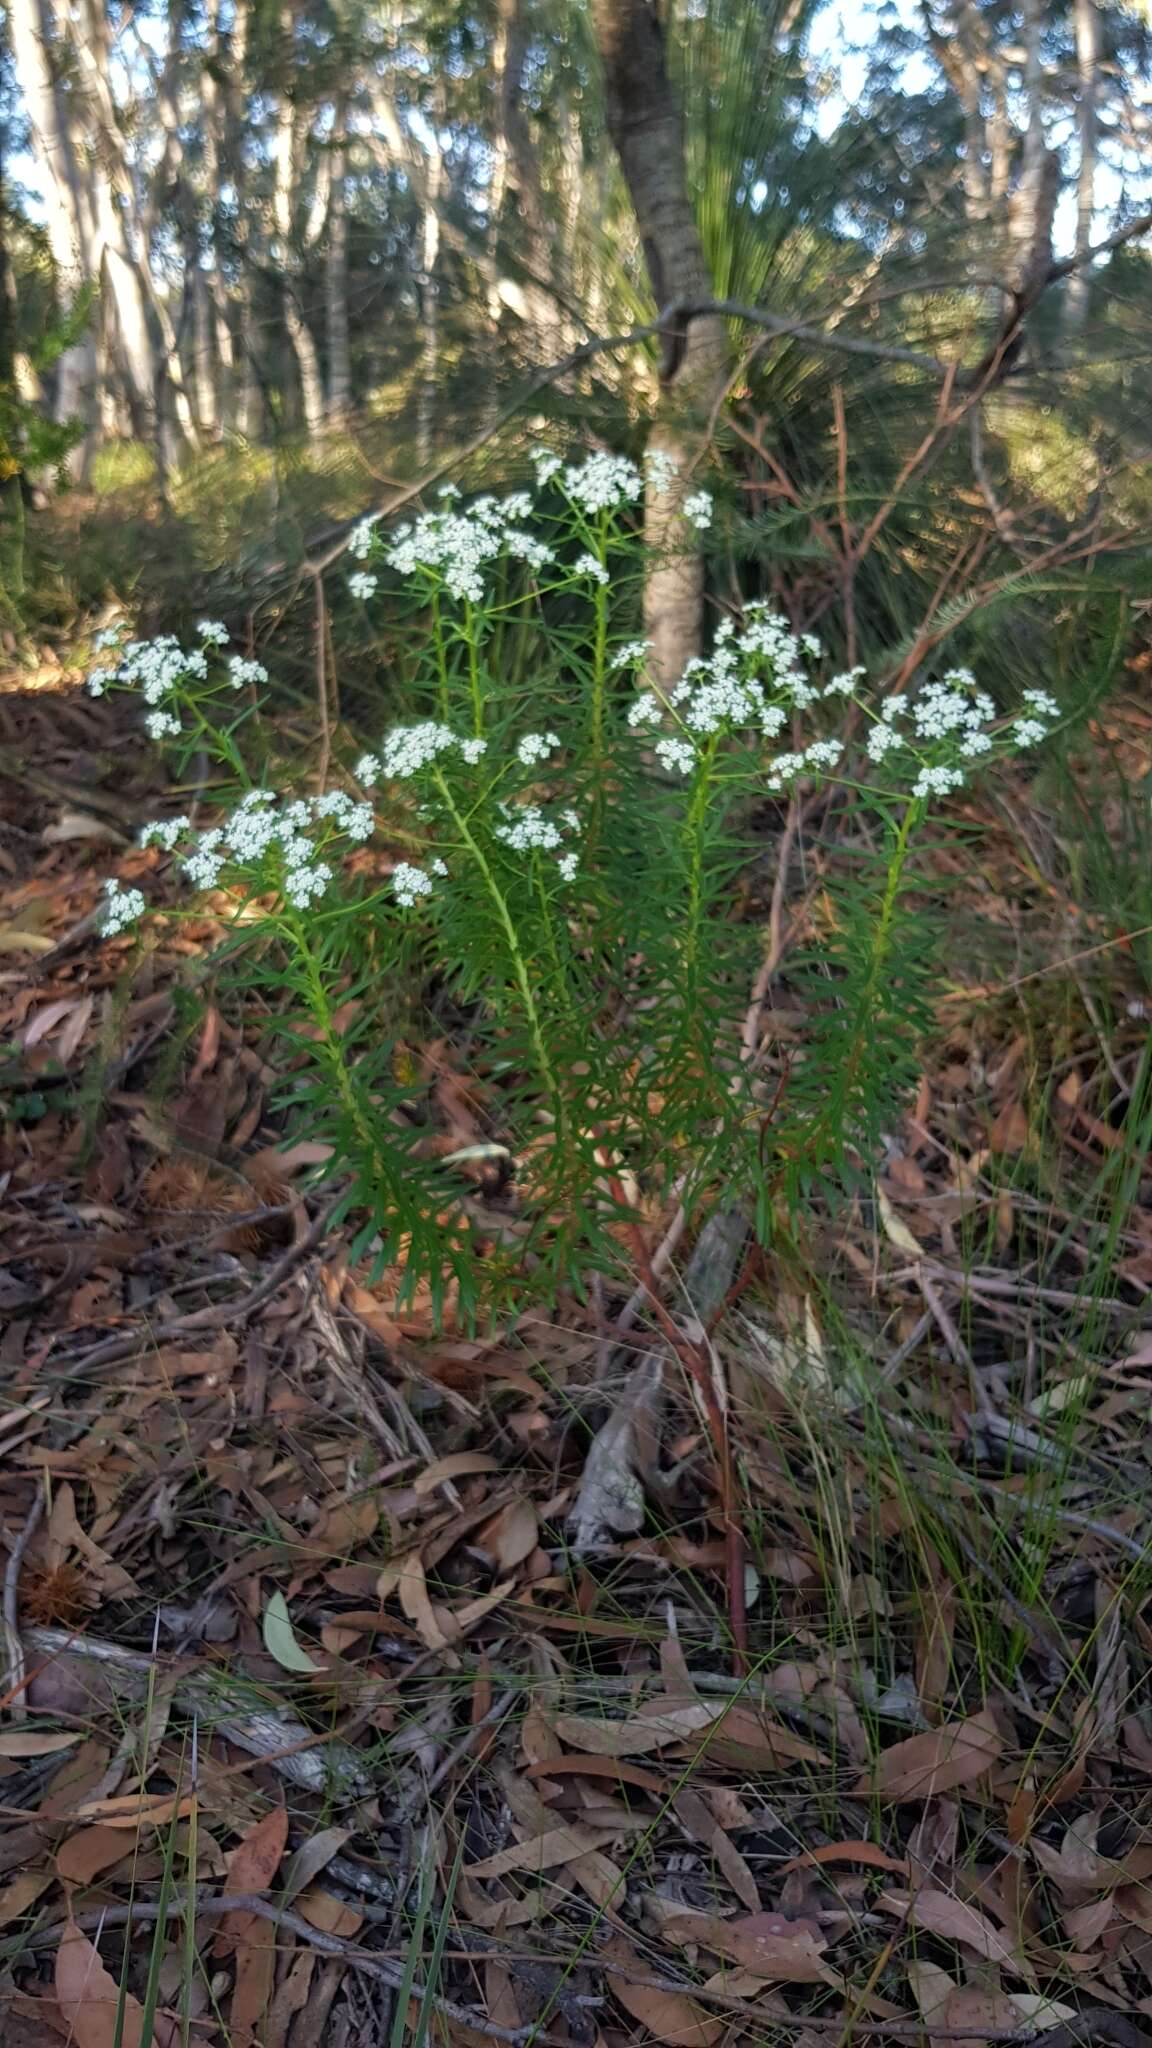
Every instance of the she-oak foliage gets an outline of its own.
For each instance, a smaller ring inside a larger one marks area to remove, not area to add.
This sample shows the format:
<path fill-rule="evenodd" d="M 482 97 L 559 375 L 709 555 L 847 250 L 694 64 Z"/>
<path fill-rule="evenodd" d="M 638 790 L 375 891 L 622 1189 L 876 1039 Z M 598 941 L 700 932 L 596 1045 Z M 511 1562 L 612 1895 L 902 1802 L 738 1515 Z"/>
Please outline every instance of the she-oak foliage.
<path fill-rule="evenodd" d="M 537 490 L 462 503 L 450 488 L 437 509 L 388 534 L 367 523 L 353 536 L 353 594 L 371 604 L 385 576 L 394 613 L 406 607 L 423 652 L 410 717 L 354 765 L 345 786 L 299 796 L 269 787 L 269 747 L 258 704 L 264 669 L 225 649 L 226 629 L 205 620 L 192 650 L 171 639 L 114 646 L 88 687 L 138 690 L 150 734 L 172 747 L 179 768 L 207 749 L 235 781 L 232 813 L 206 832 L 171 817 L 145 829 L 234 930 L 236 977 L 267 992 L 288 1071 L 286 1098 L 296 1125 L 333 1148 L 329 1175 L 345 1179 L 343 1211 L 363 1220 L 355 1251 L 402 1268 L 402 1292 L 426 1282 L 439 1304 L 450 1285 L 466 1318 L 621 1267 L 620 1226 L 675 1191 L 693 1214 L 714 1198 L 751 1200 L 765 1234 L 774 1208 L 872 1167 L 879 1131 L 909 1087 L 931 979 L 931 946 L 905 900 L 909 852 L 928 806 L 982 762 L 1043 739 L 1058 707 L 1040 691 L 1004 715 L 964 669 L 924 680 L 917 695 L 869 701 L 862 670 L 829 676 L 820 644 L 759 604 L 720 624 L 713 647 L 663 699 L 644 687 L 646 645 L 628 636 L 643 567 L 636 508 L 670 478 L 604 453 L 571 464 L 537 450 Z M 741 911 L 742 884 L 764 852 L 755 807 L 827 786 L 864 813 L 874 851 L 836 891 L 816 949 L 789 972 L 804 977 L 812 1021 L 803 1047 L 771 1075 L 741 1031 L 763 944 L 763 919 Z M 448 1156 L 410 1047 L 431 1009 L 466 1039 L 469 1080 L 488 1142 Z M 478 1150 L 509 1165 L 515 1193 L 502 1221 L 477 1211 L 461 1168 Z M 536 666 L 513 682 L 498 655 L 510 619 L 531 633 Z M 110 884 L 104 927 L 120 931 L 148 910 L 142 892 Z M 707 491 L 685 499 L 683 546 L 693 547 L 714 513 Z"/>

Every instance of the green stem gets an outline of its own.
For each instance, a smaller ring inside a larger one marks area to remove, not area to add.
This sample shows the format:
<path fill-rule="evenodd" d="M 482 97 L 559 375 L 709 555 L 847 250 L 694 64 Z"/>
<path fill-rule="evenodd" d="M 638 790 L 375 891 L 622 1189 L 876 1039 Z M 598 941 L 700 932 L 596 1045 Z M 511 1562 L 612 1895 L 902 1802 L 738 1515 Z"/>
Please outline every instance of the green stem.
<path fill-rule="evenodd" d="M 604 728 L 608 626 L 608 586 L 597 579 L 594 603 L 594 629 L 592 675 L 592 756 L 594 765 L 598 770 L 604 758 Z M 593 551 L 602 568 L 606 568 L 607 544 L 606 514 L 601 513 Z"/>
<path fill-rule="evenodd" d="M 381 1152 L 376 1131 L 359 1098 L 346 1063 L 341 1039 L 335 1027 L 334 1014 L 317 957 L 311 944 L 303 917 L 288 909 L 282 916 L 303 969 L 309 1007 L 319 1032 L 319 1043 L 342 1105 L 345 1110 L 368 1159 L 379 1163 Z"/>
<path fill-rule="evenodd" d="M 468 820 L 458 807 L 442 771 L 436 769 L 435 776 L 442 797 L 463 845 L 472 858 L 487 890 L 506 940 L 510 963 L 523 1008 L 538 1067 L 552 1102 L 558 1134 L 564 1123 L 564 1105 L 547 1050 L 540 1013 L 533 991 L 531 980 L 508 903 L 485 852 L 471 831 Z"/>
<path fill-rule="evenodd" d="M 432 593 L 431 610 L 433 641 L 436 658 L 438 682 L 439 704 L 442 721 L 447 724 L 449 720 L 449 685 L 446 650 L 444 639 L 439 590 L 434 588 Z"/>
<path fill-rule="evenodd" d="M 464 599 L 464 636 L 468 650 L 469 678 L 473 709 L 473 729 L 475 737 L 482 737 L 484 730 L 484 703 L 479 671 L 479 652 L 475 624 L 474 608 L 471 599 Z"/>
<path fill-rule="evenodd" d="M 688 904 L 683 949 L 685 973 L 685 1004 L 694 1007 L 705 894 L 704 853 L 704 826 L 711 790 L 711 774 L 719 741 L 714 734 L 709 740 L 698 769 L 683 831 L 688 875 Z"/>

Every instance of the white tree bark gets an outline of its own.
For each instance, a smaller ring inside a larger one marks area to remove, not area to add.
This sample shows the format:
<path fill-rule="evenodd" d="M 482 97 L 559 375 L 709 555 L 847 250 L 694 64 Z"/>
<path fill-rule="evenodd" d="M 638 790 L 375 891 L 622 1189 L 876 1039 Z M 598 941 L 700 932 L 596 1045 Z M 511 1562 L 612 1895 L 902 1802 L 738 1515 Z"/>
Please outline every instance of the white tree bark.
<path fill-rule="evenodd" d="M 1077 124 L 1078 138 L 1076 252 L 1082 266 L 1069 278 L 1066 303 L 1067 318 L 1074 324 L 1081 323 L 1087 314 L 1090 286 L 1089 268 L 1083 260 L 1092 245 L 1095 208 L 1098 143 L 1098 115 L 1097 102 L 1100 29 L 1096 0 L 1075 0 L 1075 28 L 1078 84 Z"/>
<path fill-rule="evenodd" d="M 91 267 L 92 222 L 74 148 L 70 113 L 50 60 L 56 30 L 49 0 L 10 0 L 8 15 L 16 72 L 30 129 L 34 153 L 42 176 L 46 231 L 63 313 L 86 284 L 95 282 Z M 58 420 L 83 419 L 89 429 L 85 443 L 73 453 L 73 473 L 81 473 L 91 452 L 91 441 L 98 414 L 95 337 L 90 327 L 61 357 L 56 367 L 55 413 Z"/>

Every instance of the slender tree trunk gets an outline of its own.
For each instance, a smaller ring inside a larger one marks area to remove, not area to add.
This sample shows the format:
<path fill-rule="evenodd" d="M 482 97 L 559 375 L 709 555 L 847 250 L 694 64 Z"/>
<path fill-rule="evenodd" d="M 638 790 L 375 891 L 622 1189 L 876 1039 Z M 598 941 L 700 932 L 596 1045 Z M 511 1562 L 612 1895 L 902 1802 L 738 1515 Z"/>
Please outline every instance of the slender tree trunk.
<path fill-rule="evenodd" d="M 443 177 L 443 157 L 438 133 L 434 133 L 428 144 L 422 234 L 420 289 L 421 347 L 416 413 L 416 443 L 418 468 L 427 468 L 431 458 L 437 408 L 440 354 L 439 284 L 437 270 L 440 242 L 440 222 L 438 209 Z"/>
<path fill-rule="evenodd" d="M 1077 119 L 1079 150 L 1077 173 L 1077 210 L 1075 252 L 1083 266 L 1069 278 L 1066 303 L 1067 319 L 1076 325 L 1082 322 L 1087 314 L 1090 286 L 1089 268 L 1083 260 L 1092 244 L 1095 205 L 1098 144 L 1097 77 L 1099 58 L 1099 19 L 1095 0 L 1075 0 L 1075 25 L 1078 83 Z"/>
<path fill-rule="evenodd" d="M 348 228 L 346 182 L 347 169 L 345 131 L 346 109 L 338 103 L 331 161 L 331 176 L 324 269 L 327 364 L 327 424 L 336 429 L 346 424 L 351 402 L 351 379 L 348 300 Z"/>
<path fill-rule="evenodd" d="M 687 188 L 682 122 L 667 71 L 661 22 L 650 0 L 593 0 L 593 20 L 605 78 L 608 122 L 637 220 L 654 297 L 660 310 L 674 302 L 699 303 L 712 297 L 712 282 Z M 672 473 L 666 488 L 650 487 L 645 500 L 645 540 L 650 555 L 644 593 L 644 625 L 651 644 L 650 673 L 663 688 L 674 687 L 689 659 L 700 650 L 703 622 L 704 571 L 693 529 L 683 520 L 682 505 L 692 486 L 685 469 L 698 445 L 698 429 L 723 392 L 729 359 L 726 329 L 718 316 L 707 314 L 679 322 L 665 338 L 658 402 L 648 444 L 650 467 L 663 466 Z"/>
<path fill-rule="evenodd" d="M 66 312 L 86 284 L 97 282 L 90 263 L 91 227 L 87 198 L 74 149 L 68 112 L 51 58 L 56 31 L 49 0 L 10 0 L 9 23 L 16 71 L 36 159 L 41 172 L 46 233 L 52 258 L 60 312 Z M 73 453 L 70 465 L 73 475 L 83 475 L 89 461 L 97 415 L 96 348 L 91 327 L 61 355 L 55 370 L 55 417 L 60 421 L 81 418 L 88 429 L 84 441 Z"/>
<path fill-rule="evenodd" d="M 294 233 L 297 204 L 297 149 L 296 112 L 289 88 L 294 62 L 296 0 L 290 0 L 280 11 L 283 74 L 275 131 L 275 178 L 273 206 L 277 258 L 281 266 L 284 326 L 295 362 L 304 428 L 309 441 L 320 436 L 324 420 L 324 393 L 317 351 L 298 294 L 298 269 Z"/>

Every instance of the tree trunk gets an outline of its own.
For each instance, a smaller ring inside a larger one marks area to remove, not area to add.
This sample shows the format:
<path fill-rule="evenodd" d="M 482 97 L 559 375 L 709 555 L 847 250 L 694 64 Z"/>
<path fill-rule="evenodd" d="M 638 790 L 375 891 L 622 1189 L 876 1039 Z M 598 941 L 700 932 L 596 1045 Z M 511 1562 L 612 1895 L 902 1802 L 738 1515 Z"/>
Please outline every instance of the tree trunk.
<path fill-rule="evenodd" d="M 419 368 L 416 413 L 416 448 L 418 469 L 427 468 L 431 458 L 437 407 L 440 343 L 438 259 L 440 242 L 439 205 L 443 175 L 443 154 L 434 123 L 427 150 L 427 171 L 424 194 L 420 283 L 421 355 Z"/>
<path fill-rule="evenodd" d="M 294 233 L 297 204 L 297 143 L 296 112 L 290 88 L 294 62 L 296 0 L 290 0 L 280 11 L 283 74 L 275 127 L 275 176 L 273 208 L 277 258 L 281 269 L 284 325 L 295 362 L 304 428 L 309 441 L 320 436 L 324 420 L 324 394 L 317 351 L 298 294 L 298 267 Z"/>
<path fill-rule="evenodd" d="M 1075 253 L 1082 265 L 1069 279 L 1066 303 L 1067 319 L 1079 325 L 1087 314 L 1090 285 L 1088 265 L 1083 260 L 1092 243 L 1098 147 L 1097 74 L 1099 59 L 1099 19 L 1095 0 L 1075 0 L 1075 23 L 1078 87 L 1077 121 L 1079 150 L 1077 173 L 1077 208 Z"/>
<path fill-rule="evenodd" d="M 85 188 L 79 170 L 67 107 L 51 61 L 55 29 L 48 0 L 10 0 L 9 20 L 15 66 L 36 159 L 41 173 L 46 232 L 55 274 L 59 313 L 66 313 L 85 284 L 96 282 L 89 263 L 91 224 Z M 97 400 L 95 337 L 88 327 L 82 337 L 63 352 L 56 366 L 54 412 L 58 422 L 81 418 L 89 429 L 83 444 L 73 451 L 70 466 L 74 475 L 82 474 L 90 459 Z"/>
<path fill-rule="evenodd" d="M 654 299 L 661 310 L 674 302 L 699 303 L 712 297 L 712 283 L 687 188 L 682 121 L 668 75 L 660 20 L 650 0 L 594 0 L 593 21 L 605 78 L 608 124 L 637 220 Z M 648 488 L 645 510 L 645 539 L 648 555 L 644 592 L 644 630 L 651 644 L 650 675 L 664 689 L 673 687 L 702 643 L 704 572 L 693 529 L 685 523 L 681 508 L 693 484 L 685 471 L 698 445 L 698 429 L 723 392 L 730 354 L 722 318 L 707 314 L 679 322 L 665 337 L 658 402 L 648 442 L 649 458 L 660 458 L 673 473 L 667 488 Z"/>
<path fill-rule="evenodd" d="M 346 182 L 345 109 L 338 104 L 331 163 L 331 178 L 324 271 L 327 362 L 326 421 L 331 428 L 341 428 L 347 421 L 351 400 L 351 380 L 348 299 L 348 231 Z"/>

